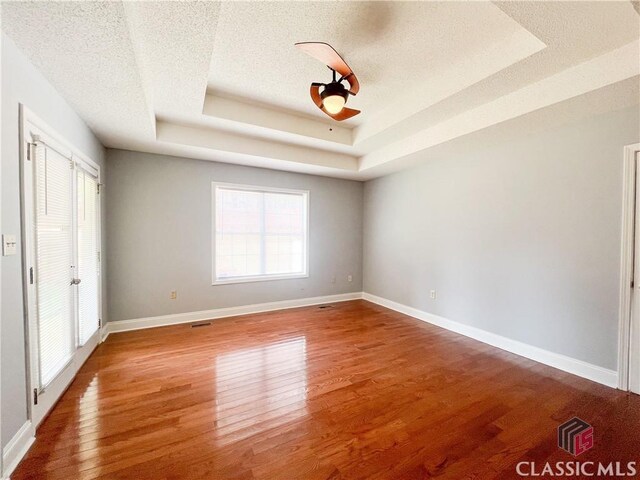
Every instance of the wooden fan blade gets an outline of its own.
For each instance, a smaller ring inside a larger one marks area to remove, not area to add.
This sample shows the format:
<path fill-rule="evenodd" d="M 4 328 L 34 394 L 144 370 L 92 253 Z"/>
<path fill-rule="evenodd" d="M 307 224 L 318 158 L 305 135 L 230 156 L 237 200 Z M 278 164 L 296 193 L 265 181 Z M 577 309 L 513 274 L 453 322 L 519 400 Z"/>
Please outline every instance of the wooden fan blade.
<path fill-rule="evenodd" d="M 342 121 L 350 118 L 362 112 L 360 110 L 347 108 L 346 107 L 336 114 L 331 114 L 327 112 L 323 107 L 324 112 L 335 120 L 338 121 Z"/>
<path fill-rule="evenodd" d="M 353 72 L 344 60 L 337 52 L 335 49 L 328 44 L 323 42 L 301 42 L 294 45 L 298 48 L 314 58 L 315 58 L 345 77 Z"/>
<path fill-rule="evenodd" d="M 319 92 L 319 88 L 324 84 L 318 83 L 312 83 L 310 87 L 310 94 L 313 101 L 316 105 L 317 107 L 322 109 L 322 99 Z"/>
<path fill-rule="evenodd" d="M 345 77 L 350 86 L 349 91 L 350 94 L 354 96 L 358 93 L 359 89 L 359 82 L 357 78 L 353 72 L 350 72 L 352 73 Z"/>

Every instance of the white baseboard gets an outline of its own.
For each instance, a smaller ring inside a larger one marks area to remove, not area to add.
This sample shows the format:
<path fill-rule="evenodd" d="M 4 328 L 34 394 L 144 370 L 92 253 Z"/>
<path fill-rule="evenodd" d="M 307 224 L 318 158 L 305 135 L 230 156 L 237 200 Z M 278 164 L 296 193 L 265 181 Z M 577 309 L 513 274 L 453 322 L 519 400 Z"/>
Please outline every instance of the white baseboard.
<path fill-rule="evenodd" d="M 2 452 L 3 456 L 3 465 L 4 469 L 2 477 L 8 479 L 20 462 L 35 440 L 35 432 L 32 423 L 29 419 L 18 431 L 5 447 Z"/>
<path fill-rule="evenodd" d="M 287 309 L 321 304 L 332 303 L 354 300 L 363 298 L 361 292 L 350 293 L 280 301 L 234 307 L 222 308 L 210 310 L 142 318 L 108 322 L 102 330 L 103 340 L 111 333 L 135 330 L 215 319 Z"/>
<path fill-rule="evenodd" d="M 371 302 L 468 337 L 555 368 L 593 381 L 614 388 L 618 387 L 618 376 L 616 371 L 607 369 L 579 360 L 563 355 L 549 351 L 511 339 L 429 313 L 383 298 L 367 293 L 363 293 L 363 299 Z"/>
<path fill-rule="evenodd" d="M 103 326 L 101 327 L 100 336 L 100 343 L 104 342 L 107 338 L 108 337 L 110 332 L 109 324 L 108 322 Z"/>

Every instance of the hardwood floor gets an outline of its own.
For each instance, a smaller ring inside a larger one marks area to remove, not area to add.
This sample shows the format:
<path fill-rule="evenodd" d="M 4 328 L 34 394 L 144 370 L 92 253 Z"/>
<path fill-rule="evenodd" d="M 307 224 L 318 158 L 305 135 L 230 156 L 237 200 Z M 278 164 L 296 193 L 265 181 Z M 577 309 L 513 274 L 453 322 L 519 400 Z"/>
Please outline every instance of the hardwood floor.
<path fill-rule="evenodd" d="M 193 329 L 189 324 L 112 335 L 93 354 L 54 410 L 38 429 L 36 442 L 12 476 L 12 480 L 31 479 L 381 479 L 466 478 L 489 479 L 518 478 L 515 469 L 517 462 L 578 461 L 640 461 L 640 397 L 589 382 L 361 300 L 320 307 L 311 307 L 218 320 Z M 557 447 L 556 430 L 559 424 L 577 415 L 594 426 L 595 447 L 576 458 Z"/>

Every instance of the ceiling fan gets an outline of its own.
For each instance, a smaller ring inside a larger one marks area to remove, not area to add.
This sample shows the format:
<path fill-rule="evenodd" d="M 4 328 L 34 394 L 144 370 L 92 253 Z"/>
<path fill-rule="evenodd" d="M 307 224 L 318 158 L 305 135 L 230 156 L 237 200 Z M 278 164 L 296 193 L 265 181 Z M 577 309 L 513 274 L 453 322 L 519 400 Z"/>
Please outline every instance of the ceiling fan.
<path fill-rule="evenodd" d="M 323 112 L 335 120 L 340 121 L 345 120 L 359 114 L 360 110 L 344 107 L 350 94 L 354 96 L 359 92 L 359 83 L 354 73 L 337 51 L 327 43 L 319 42 L 302 42 L 294 44 L 302 51 L 322 62 L 333 72 L 333 80 L 327 84 L 314 82 L 310 87 L 310 94 L 313 101 Z M 343 80 L 349 84 L 348 90 L 343 84 Z M 341 78 L 336 78 L 338 73 Z"/>

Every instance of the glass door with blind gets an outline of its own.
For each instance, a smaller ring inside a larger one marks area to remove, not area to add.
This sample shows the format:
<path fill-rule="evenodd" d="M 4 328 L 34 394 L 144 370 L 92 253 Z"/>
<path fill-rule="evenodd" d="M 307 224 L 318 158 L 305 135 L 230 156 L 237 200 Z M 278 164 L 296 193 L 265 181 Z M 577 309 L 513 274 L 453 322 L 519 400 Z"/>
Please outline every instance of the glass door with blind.
<path fill-rule="evenodd" d="M 77 224 L 76 235 L 77 249 L 76 265 L 77 289 L 78 345 L 84 346 L 98 330 L 100 321 L 99 304 L 99 285 L 100 245 L 98 241 L 99 222 L 98 211 L 99 194 L 98 189 L 99 182 L 95 173 L 78 165 L 76 171 L 76 180 L 77 192 L 76 197 Z"/>
<path fill-rule="evenodd" d="M 44 130 L 41 125 L 26 121 L 23 125 L 24 151 L 23 165 L 25 261 L 26 274 L 32 399 L 31 418 L 36 427 L 73 379 L 79 368 L 99 342 L 100 312 L 100 265 L 99 168 L 91 162 L 77 155 L 58 138 Z"/>

